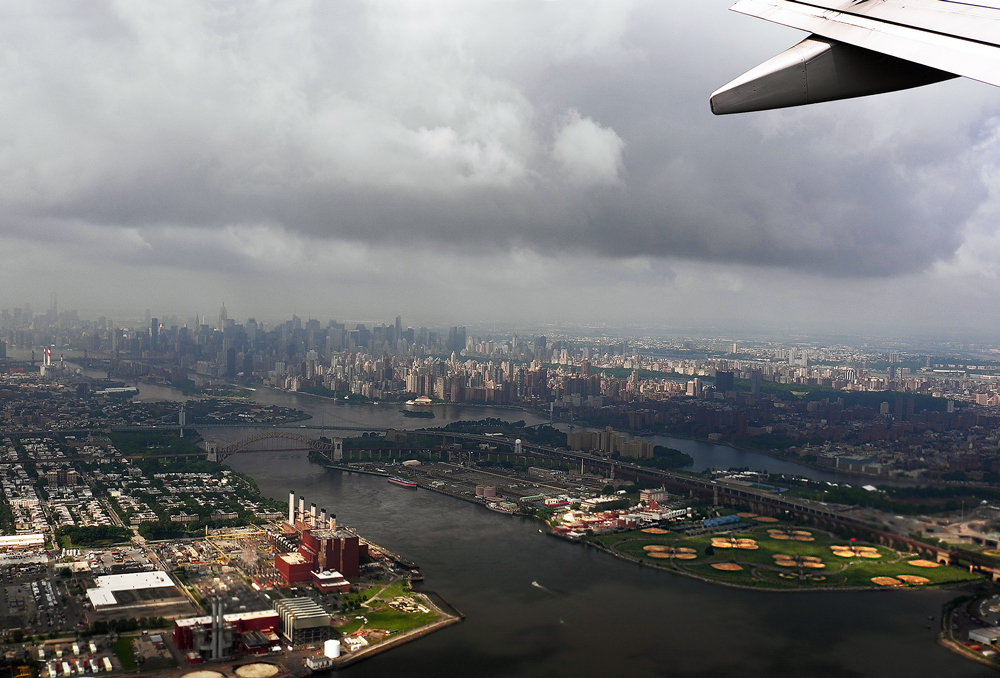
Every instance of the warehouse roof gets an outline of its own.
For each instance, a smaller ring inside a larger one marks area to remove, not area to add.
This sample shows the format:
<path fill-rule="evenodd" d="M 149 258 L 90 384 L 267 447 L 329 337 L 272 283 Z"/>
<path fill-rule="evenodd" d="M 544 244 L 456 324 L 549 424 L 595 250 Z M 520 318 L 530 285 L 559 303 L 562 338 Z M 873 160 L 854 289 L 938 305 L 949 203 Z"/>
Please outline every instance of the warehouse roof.
<path fill-rule="evenodd" d="M 113 592 L 170 587 L 174 585 L 167 573 L 160 571 L 152 571 L 101 576 L 94 579 L 98 587 L 87 589 L 87 594 L 92 604 L 96 607 L 114 605 L 118 602 Z"/>
<path fill-rule="evenodd" d="M 31 546 L 43 546 L 45 542 L 44 534 L 32 534 L 10 535 L 0 536 L 0 548 L 13 548 Z"/>

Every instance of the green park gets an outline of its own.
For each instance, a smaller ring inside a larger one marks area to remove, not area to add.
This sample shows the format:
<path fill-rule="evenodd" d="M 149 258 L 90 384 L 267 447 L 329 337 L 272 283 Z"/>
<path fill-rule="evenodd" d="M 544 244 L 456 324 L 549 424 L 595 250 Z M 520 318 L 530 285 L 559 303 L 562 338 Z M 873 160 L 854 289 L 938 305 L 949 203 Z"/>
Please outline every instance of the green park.
<path fill-rule="evenodd" d="M 342 598 L 345 619 L 337 628 L 342 635 L 351 635 L 360 631 L 371 632 L 383 632 L 385 636 L 395 633 L 413 630 L 431 624 L 439 619 L 440 615 L 434 612 L 422 596 L 415 595 L 411 592 L 407 581 L 403 580 L 388 584 L 378 584 Z"/>
<path fill-rule="evenodd" d="M 964 583 L 983 578 L 967 569 L 941 564 L 915 553 L 897 551 L 882 545 L 858 542 L 817 529 L 776 522 L 756 525 L 752 523 L 731 531 L 703 534 L 696 536 L 654 528 L 590 537 L 591 543 L 616 555 L 675 572 L 725 584 L 764 589 L 791 590 L 842 588 L 922 587 Z"/>

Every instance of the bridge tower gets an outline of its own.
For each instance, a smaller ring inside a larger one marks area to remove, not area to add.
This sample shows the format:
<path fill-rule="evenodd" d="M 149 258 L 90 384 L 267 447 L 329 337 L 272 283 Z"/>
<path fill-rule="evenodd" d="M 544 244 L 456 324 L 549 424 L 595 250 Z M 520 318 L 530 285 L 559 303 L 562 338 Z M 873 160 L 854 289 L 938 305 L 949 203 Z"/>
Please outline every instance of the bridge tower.
<path fill-rule="evenodd" d="M 205 448 L 207 453 L 206 460 L 214 462 L 219 462 L 218 447 L 219 447 L 217 442 L 206 442 Z"/>

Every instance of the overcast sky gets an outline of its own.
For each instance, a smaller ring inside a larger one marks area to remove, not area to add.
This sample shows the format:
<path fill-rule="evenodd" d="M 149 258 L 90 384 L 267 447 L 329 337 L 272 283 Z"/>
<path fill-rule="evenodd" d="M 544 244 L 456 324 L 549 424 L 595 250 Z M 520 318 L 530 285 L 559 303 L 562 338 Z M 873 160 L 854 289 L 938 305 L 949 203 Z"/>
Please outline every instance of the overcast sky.
<path fill-rule="evenodd" d="M 961 79 L 907 92 L 776 112 L 715 118 L 707 100 L 715 88 L 805 37 L 801 33 L 727 11 L 730 0 L 403 1 L 367 2 L 107 2 L 0 3 L 0 307 L 46 307 L 54 289 L 62 307 L 116 313 L 215 314 L 224 298 L 231 316 L 390 319 L 400 313 L 411 324 L 560 322 L 817 329 L 934 332 L 942 328 L 994 329 L 1000 316 L 999 147 L 1000 89 Z"/>

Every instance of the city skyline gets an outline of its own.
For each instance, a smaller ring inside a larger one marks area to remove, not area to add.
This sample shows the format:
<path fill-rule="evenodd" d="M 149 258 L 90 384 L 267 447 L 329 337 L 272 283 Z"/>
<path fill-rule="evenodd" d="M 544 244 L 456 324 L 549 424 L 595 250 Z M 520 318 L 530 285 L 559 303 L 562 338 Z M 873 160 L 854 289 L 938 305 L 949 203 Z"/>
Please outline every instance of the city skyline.
<path fill-rule="evenodd" d="M 408 309 L 425 322 L 526 322 L 707 326 L 724 323 L 736 330 L 878 330 L 924 334 L 953 329 L 990 331 L 1000 304 L 990 290 L 1000 268 L 995 228 L 996 90 L 962 80 L 876 98 L 722 120 L 711 115 L 704 97 L 748 63 L 786 48 L 801 35 L 728 12 L 726 0 L 666 7 L 650 2 L 500 3 L 317 7 L 289 4 L 239 9 L 193 4 L 167 16 L 154 6 L 4 7 L 5 66 L 0 85 L 11 105 L 2 112 L 5 225 L 0 235 L 3 305 L 39 304 L 55 289 L 65 307 L 135 313 L 154 307 L 175 315 L 209 310 L 224 299 L 241 315 L 279 315 L 291 307 L 302 317 L 363 317 Z"/>

